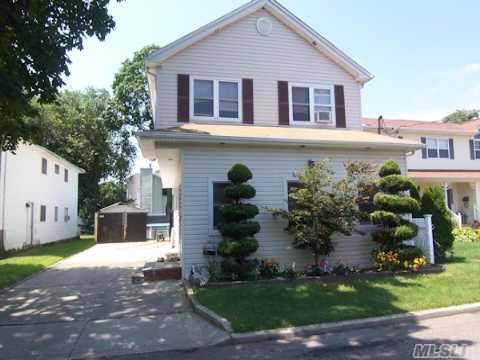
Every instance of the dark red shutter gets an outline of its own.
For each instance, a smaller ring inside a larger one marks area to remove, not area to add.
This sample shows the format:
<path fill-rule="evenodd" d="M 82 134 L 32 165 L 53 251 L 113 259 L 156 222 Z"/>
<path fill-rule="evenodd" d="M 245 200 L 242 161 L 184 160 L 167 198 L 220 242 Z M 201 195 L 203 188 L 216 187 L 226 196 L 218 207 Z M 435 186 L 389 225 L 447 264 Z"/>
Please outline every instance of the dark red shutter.
<path fill-rule="evenodd" d="M 423 147 L 421 151 L 422 151 L 422 158 L 425 159 L 427 158 L 427 151 L 426 147 Z M 425 137 L 421 137 L 421 139 L 420 139 L 422 144 L 426 144 L 426 139 Z"/>
<path fill-rule="evenodd" d="M 336 123 L 336 127 L 339 128 L 346 128 L 346 117 L 345 108 L 344 89 L 343 85 L 335 85 L 334 88 L 335 105 Z"/>
<path fill-rule="evenodd" d="M 177 77 L 177 122 L 189 122 L 189 94 L 190 88 L 189 75 L 183 74 L 178 74 Z"/>
<path fill-rule="evenodd" d="M 243 120 L 242 118 L 243 123 L 248 124 L 253 124 L 254 122 L 253 94 L 253 79 L 242 79 L 242 114 Z"/>
<path fill-rule="evenodd" d="M 288 81 L 278 81 L 278 109 L 279 121 L 279 125 L 289 125 L 289 106 L 288 85 Z"/>
<path fill-rule="evenodd" d="M 452 138 L 450 138 L 449 141 L 449 147 L 450 159 L 454 159 L 454 142 Z"/>

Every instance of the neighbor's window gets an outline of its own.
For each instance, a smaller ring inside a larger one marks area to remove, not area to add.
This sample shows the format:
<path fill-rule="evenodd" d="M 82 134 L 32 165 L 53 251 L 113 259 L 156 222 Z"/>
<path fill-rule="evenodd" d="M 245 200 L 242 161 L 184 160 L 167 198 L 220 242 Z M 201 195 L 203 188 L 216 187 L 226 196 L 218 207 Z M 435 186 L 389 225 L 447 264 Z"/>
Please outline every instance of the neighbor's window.
<path fill-rule="evenodd" d="M 219 116 L 222 118 L 239 118 L 238 109 L 238 82 L 233 82 L 219 81 Z"/>
<path fill-rule="evenodd" d="M 194 79 L 194 115 L 204 117 L 214 117 L 214 80 L 202 80 Z"/>
<path fill-rule="evenodd" d="M 64 181 L 67 182 L 68 182 L 68 169 L 64 169 Z"/>
<path fill-rule="evenodd" d="M 241 90 L 239 81 L 218 80 L 208 79 L 193 79 L 193 94 L 191 94 L 193 99 L 193 111 L 191 115 L 198 118 L 211 118 L 225 120 L 238 120 L 240 117 L 240 98 Z"/>
<path fill-rule="evenodd" d="M 57 222 L 58 222 L 58 218 L 59 212 L 58 206 L 55 206 L 54 209 L 54 221 Z"/>
<path fill-rule="evenodd" d="M 68 222 L 70 219 L 69 214 L 69 210 L 66 206 L 64 209 L 64 222 Z"/>
<path fill-rule="evenodd" d="M 212 182 L 213 192 L 213 197 L 212 201 L 213 211 L 213 229 L 216 229 L 218 225 L 220 216 L 220 210 L 222 205 L 233 202 L 225 196 L 225 189 L 229 184 L 229 182 L 222 181 L 224 182 Z"/>
<path fill-rule="evenodd" d="M 54 169 L 55 167 L 55 174 L 59 174 L 60 170 L 60 166 L 57 164 L 56 163 Z"/>
<path fill-rule="evenodd" d="M 309 123 L 331 124 L 333 120 L 333 96 L 331 87 L 319 86 L 298 86 L 292 85 L 290 90 L 291 92 L 291 119 L 295 124 L 295 122 L 308 124 Z"/>
<path fill-rule="evenodd" d="M 430 158 L 450 158 L 449 141 L 448 139 L 447 139 L 426 138 L 427 152 L 427 157 Z"/>
<path fill-rule="evenodd" d="M 41 205 L 40 208 L 40 220 L 41 222 L 45 222 L 46 220 L 46 207 L 45 205 Z"/>
<path fill-rule="evenodd" d="M 42 174 L 47 174 L 47 159 L 43 158 L 42 159 L 41 166 L 41 170 Z"/>
<path fill-rule="evenodd" d="M 480 135 L 475 135 L 473 142 L 474 148 L 474 158 L 476 159 L 480 159 Z"/>

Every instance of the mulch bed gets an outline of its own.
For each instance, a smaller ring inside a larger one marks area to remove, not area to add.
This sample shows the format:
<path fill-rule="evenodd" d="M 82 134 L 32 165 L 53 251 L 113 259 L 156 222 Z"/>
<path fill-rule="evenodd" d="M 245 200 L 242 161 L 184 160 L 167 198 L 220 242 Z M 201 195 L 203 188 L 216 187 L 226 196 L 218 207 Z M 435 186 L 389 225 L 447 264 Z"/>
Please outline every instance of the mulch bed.
<path fill-rule="evenodd" d="M 210 282 L 203 287 L 209 288 L 216 288 L 236 286 L 252 286 L 262 284 L 287 283 L 317 282 L 322 283 L 337 283 L 352 280 L 361 280 L 376 279 L 397 276 L 401 276 L 410 277 L 427 274 L 437 274 L 444 271 L 444 266 L 440 264 L 433 265 L 429 265 L 425 266 L 416 272 L 408 271 L 388 271 L 378 272 L 373 270 L 357 273 L 350 274 L 345 276 L 330 274 L 332 275 L 316 276 L 301 276 L 291 279 L 281 277 L 270 279 L 265 279 L 249 281 L 236 281 L 214 282 Z"/>

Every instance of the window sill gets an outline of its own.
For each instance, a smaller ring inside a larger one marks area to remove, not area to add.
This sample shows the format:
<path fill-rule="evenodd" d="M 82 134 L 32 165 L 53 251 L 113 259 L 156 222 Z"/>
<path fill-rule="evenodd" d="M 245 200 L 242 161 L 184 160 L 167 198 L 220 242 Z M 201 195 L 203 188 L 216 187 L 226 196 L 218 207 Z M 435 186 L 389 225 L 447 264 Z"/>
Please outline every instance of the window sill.
<path fill-rule="evenodd" d="M 190 121 L 194 122 L 203 123 L 209 123 L 213 122 L 218 123 L 241 123 L 241 120 L 238 118 L 228 118 L 208 117 L 191 117 Z"/>

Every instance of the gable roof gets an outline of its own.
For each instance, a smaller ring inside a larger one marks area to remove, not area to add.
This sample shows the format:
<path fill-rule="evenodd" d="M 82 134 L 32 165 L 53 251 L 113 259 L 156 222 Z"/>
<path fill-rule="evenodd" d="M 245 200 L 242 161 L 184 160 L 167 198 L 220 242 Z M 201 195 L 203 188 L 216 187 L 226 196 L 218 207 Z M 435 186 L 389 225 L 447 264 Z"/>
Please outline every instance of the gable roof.
<path fill-rule="evenodd" d="M 363 84 L 374 78 L 373 75 L 347 55 L 284 7 L 274 0 L 253 0 L 248 3 L 207 24 L 192 32 L 161 48 L 148 56 L 145 62 L 146 67 L 154 67 L 160 64 L 167 59 L 186 48 L 242 18 L 249 15 L 262 8 L 284 23 L 304 39 L 328 58 L 338 65 L 355 78 L 359 83 Z"/>
<path fill-rule="evenodd" d="M 476 119 L 464 122 L 459 124 L 455 123 L 448 123 L 440 121 L 427 121 L 415 120 L 393 119 L 384 119 L 384 128 L 391 129 L 396 129 L 404 131 L 419 132 L 427 132 L 438 133 L 445 132 L 455 134 L 463 134 L 468 135 L 476 133 L 479 128 L 480 130 L 480 119 Z M 378 125 L 378 120 L 373 118 L 362 118 L 362 125 L 368 129 L 377 129 Z"/>

